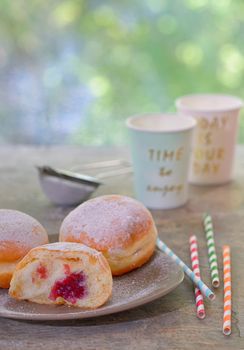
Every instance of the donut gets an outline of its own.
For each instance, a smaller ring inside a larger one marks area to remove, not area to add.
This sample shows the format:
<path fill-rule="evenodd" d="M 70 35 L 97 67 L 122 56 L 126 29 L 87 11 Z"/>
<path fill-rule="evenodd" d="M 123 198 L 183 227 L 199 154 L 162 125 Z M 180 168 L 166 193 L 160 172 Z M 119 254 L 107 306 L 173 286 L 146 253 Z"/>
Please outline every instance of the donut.
<path fill-rule="evenodd" d="M 110 296 L 112 291 L 112 276 L 110 268 L 107 261 L 101 253 L 82 244 L 65 242 L 61 243 L 57 242 L 34 248 L 19 262 L 13 275 L 10 286 L 9 293 L 10 297 L 20 300 L 26 300 L 41 304 L 63 304 L 78 307 L 85 309 L 94 309 L 100 306 L 106 302 Z"/>
<path fill-rule="evenodd" d="M 0 209 L 0 288 L 9 288 L 11 278 L 16 265 L 26 254 L 31 248 L 48 243 L 48 236 L 46 231 L 38 221 L 32 217 L 19 211 L 4 209 Z"/>
<path fill-rule="evenodd" d="M 59 241 L 70 242 L 78 242 L 102 252 L 108 261 L 113 275 L 121 275 L 141 266 L 148 261 L 154 252 L 157 232 L 152 216 L 148 210 L 139 202 L 134 199 L 125 196 L 117 195 L 107 195 L 88 200 L 70 212 L 61 225 L 59 237 Z"/>

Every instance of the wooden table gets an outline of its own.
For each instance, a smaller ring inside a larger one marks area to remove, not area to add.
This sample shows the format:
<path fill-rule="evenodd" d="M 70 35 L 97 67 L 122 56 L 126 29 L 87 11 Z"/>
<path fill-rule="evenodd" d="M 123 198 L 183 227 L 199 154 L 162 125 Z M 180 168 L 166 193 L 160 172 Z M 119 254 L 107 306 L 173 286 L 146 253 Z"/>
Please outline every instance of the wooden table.
<path fill-rule="evenodd" d="M 235 174 L 235 181 L 224 186 L 214 187 L 202 187 L 190 186 L 190 199 L 187 205 L 179 209 L 167 211 L 154 211 L 153 214 L 161 237 L 184 261 L 190 264 L 188 242 L 189 234 L 194 233 L 199 237 L 200 259 L 203 279 L 210 285 L 206 248 L 201 222 L 202 212 L 209 211 L 213 215 L 218 256 L 222 273 L 221 250 L 222 244 L 230 244 L 232 250 L 233 272 L 233 332 L 229 338 L 222 335 L 222 303 L 223 293 L 222 286 L 217 292 L 217 299 L 213 302 L 206 301 L 206 319 L 201 321 L 196 318 L 192 285 L 186 277 L 180 286 L 168 295 L 144 306 L 121 313 L 88 320 L 56 322 L 27 322 L 0 318 L 0 349 L 46 349 L 90 349 L 138 349 L 142 350 L 157 349 L 196 349 L 200 346 L 209 349 L 244 349 L 244 206 L 244 147 L 239 147 L 237 154 L 237 168 Z M 50 204 L 40 190 L 34 165 L 43 164 L 69 168 L 74 165 L 93 160 L 124 158 L 128 157 L 127 151 L 113 148 L 47 147 L 43 148 L 0 146 L 0 207 L 21 210 L 37 218 L 46 228 L 50 235 L 58 232 L 61 221 L 71 208 L 59 208 Z M 109 180 L 108 184 L 100 187 L 94 195 L 113 193 L 133 195 L 132 177 L 127 175 Z"/>

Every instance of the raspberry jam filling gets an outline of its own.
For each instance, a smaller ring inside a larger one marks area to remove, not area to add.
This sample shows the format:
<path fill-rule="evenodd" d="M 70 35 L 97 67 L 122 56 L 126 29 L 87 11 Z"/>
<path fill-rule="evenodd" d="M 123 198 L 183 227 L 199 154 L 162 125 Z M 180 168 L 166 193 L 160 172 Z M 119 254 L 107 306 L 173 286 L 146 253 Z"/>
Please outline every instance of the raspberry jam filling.
<path fill-rule="evenodd" d="M 82 298 L 87 295 L 86 277 L 84 273 L 82 272 L 77 272 L 69 275 L 63 279 L 55 282 L 51 290 L 49 297 L 51 300 L 55 300 L 59 297 L 61 297 L 67 301 L 73 304 L 75 304 L 77 300 Z"/>
<path fill-rule="evenodd" d="M 40 279 L 46 279 L 48 276 L 46 267 L 41 264 L 40 264 L 37 269 L 36 271 Z"/>

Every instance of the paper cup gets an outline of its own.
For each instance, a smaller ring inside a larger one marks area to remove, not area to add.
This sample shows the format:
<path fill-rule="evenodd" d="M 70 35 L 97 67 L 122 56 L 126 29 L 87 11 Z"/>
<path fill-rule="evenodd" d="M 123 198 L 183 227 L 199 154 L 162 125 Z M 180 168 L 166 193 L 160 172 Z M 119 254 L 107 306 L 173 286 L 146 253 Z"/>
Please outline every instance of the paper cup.
<path fill-rule="evenodd" d="M 232 179 L 233 173 L 233 166 L 238 127 L 238 120 L 239 112 L 243 104 L 242 100 L 233 96 L 217 94 L 202 94 L 200 95 L 190 95 L 179 98 L 176 102 L 177 109 L 180 115 L 185 114 L 194 117 L 197 121 L 197 126 L 194 135 L 193 148 L 189 179 L 191 183 L 202 185 L 214 185 L 226 183 Z"/>
<path fill-rule="evenodd" d="M 154 114 L 152 115 L 144 115 L 128 118 L 126 122 L 130 132 L 131 140 L 132 158 L 134 169 L 134 178 L 135 190 L 137 198 L 149 208 L 154 209 L 165 209 L 174 208 L 185 204 L 188 198 L 188 173 L 190 161 L 190 155 L 193 130 L 196 124 L 194 118 L 183 116 L 180 119 L 178 115 L 164 114 Z"/>

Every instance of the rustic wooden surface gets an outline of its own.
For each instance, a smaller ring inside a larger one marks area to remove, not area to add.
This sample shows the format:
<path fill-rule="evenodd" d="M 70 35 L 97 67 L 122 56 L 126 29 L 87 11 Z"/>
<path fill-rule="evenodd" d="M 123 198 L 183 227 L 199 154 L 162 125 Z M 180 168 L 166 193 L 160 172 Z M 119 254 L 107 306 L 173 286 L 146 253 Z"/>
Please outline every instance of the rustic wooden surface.
<path fill-rule="evenodd" d="M 54 322 L 26 322 L 0 318 L 0 349 L 46 349 L 76 349 L 142 349 L 196 349 L 200 346 L 210 349 L 244 349 L 244 200 L 244 147 L 238 147 L 237 164 L 234 181 L 224 186 L 214 187 L 204 187 L 190 186 L 190 201 L 184 208 L 167 211 L 153 211 L 160 235 L 167 244 L 184 260 L 190 264 L 188 241 L 190 233 L 196 234 L 199 240 L 200 258 L 203 279 L 210 285 L 206 248 L 201 222 L 202 212 L 209 211 L 213 215 L 219 263 L 222 271 L 221 248 L 223 244 L 230 244 L 232 251 L 233 281 L 233 332 L 229 338 L 222 335 L 222 286 L 217 292 L 217 299 L 213 302 L 206 301 L 206 320 L 198 320 L 195 315 L 194 297 L 191 284 L 187 278 L 180 286 L 168 295 L 151 303 L 133 310 L 89 320 Z M 125 150 L 106 148 L 57 147 L 45 148 L 0 146 L 0 207 L 22 210 L 35 217 L 45 226 L 50 235 L 58 232 L 61 221 L 71 208 L 56 207 L 49 203 L 40 190 L 34 166 L 45 164 L 68 168 L 74 165 L 93 160 L 127 158 L 128 154 Z M 109 193 L 133 195 L 132 176 L 127 175 L 109 180 L 107 184 L 99 188 L 94 195 Z"/>

